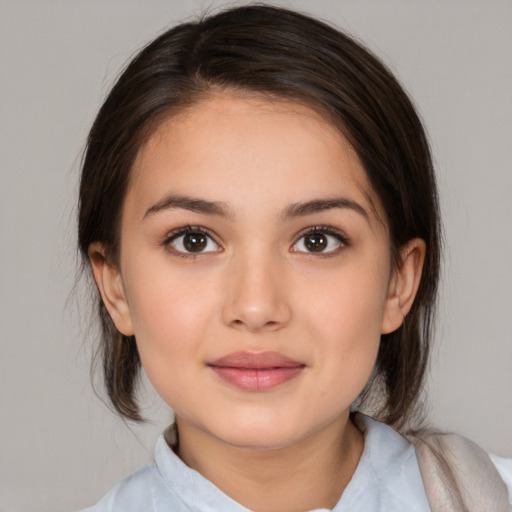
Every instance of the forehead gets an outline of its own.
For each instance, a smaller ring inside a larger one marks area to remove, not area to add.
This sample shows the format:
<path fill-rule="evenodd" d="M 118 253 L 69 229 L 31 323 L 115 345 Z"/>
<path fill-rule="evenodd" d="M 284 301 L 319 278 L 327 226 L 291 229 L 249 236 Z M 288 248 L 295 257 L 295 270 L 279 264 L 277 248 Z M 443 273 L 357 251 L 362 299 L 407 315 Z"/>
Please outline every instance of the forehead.
<path fill-rule="evenodd" d="M 160 124 L 138 153 L 133 169 L 128 195 L 137 196 L 138 205 L 156 199 L 155 195 L 167 192 L 190 194 L 191 186 L 197 196 L 247 206 L 253 197 L 259 208 L 277 208 L 280 203 L 304 201 L 311 197 L 326 197 L 330 195 L 348 194 L 364 204 L 380 222 L 383 217 L 379 201 L 369 183 L 363 167 L 354 149 L 336 126 L 312 109 L 292 102 L 251 97 L 237 97 L 219 93 L 168 118 Z"/>

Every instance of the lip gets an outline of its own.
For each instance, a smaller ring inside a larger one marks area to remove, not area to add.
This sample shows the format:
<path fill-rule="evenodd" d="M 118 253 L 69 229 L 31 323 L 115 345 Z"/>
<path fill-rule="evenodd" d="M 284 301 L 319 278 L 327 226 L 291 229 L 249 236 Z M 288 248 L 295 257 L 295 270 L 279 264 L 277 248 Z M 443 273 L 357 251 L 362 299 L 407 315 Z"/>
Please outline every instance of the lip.
<path fill-rule="evenodd" d="M 240 389 L 248 391 L 265 391 L 274 388 L 299 376 L 306 367 L 305 364 L 294 360 L 277 352 L 264 352 L 256 353 L 244 351 L 229 354 L 207 364 L 221 379 Z"/>

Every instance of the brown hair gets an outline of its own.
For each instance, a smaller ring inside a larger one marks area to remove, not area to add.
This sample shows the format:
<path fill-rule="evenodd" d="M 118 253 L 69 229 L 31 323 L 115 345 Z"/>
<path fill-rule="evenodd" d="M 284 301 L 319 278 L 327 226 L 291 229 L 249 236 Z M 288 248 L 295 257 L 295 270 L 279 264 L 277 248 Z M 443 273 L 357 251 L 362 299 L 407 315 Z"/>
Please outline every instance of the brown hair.
<path fill-rule="evenodd" d="M 377 417 L 397 427 L 402 426 L 412 415 L 422 388 L 432 334 L 434 309 L 440 262 L 440 228 L 436 185 L 428 142 L 421 122 L 409 98 L 391 72 L 372 54 L 353 38 L 311 17 L 285 9 L 263 5 L 251 5 L 227 10 L 192 23 L 182 24 L 164 33 L 139 52 L 123 72 L 100 109 L 89 135 L 83 162 L 79 203 L 79 246 L 85 267 L 89 266 L 88 249 L 92 242 L 102 242 L 114 263 L 118 257 L 120 216 L 133 162 L 141 146 L 163 119 L 219 90 L 241 91 L 294 101 L 312 108 L 328 118 L 347 137 L 360 157 L 371 184 L 383 205 L 390 234 L 393 262 L 399 266 L 398 248 L 416 236 L 427 243 L 426 259 L 417 296 L 404 324 L 397 331 L 382 336 L 377 362 L 371 379 L 358 401 L 358 409 L 378 399 Z M 126 337 L 117 331 L 98 295 L 98 305 L 102 328 L 101 352 L 106 386 L 112 404 L 121 415 L 132 420 L 141 420 L 135 394 L 140 361 L 134 337 Z"/>

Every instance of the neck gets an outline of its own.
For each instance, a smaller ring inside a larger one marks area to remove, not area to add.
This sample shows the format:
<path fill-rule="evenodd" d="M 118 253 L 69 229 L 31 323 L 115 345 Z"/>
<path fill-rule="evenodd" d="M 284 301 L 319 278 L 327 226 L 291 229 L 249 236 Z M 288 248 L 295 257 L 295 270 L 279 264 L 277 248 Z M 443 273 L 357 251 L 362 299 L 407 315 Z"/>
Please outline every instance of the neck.
<path fill-rule="evenodd" d="M 259 450 L 240 448 L 229 445 L 177 417 L 179 436 L 178 456 L 190 467 L 198 471 L 226 494 L 247 508 L 260 512 L 296 512 L 318 508 L 333 508 L 353 475 L 363 450 L 363 439 L 361 434 L 350 420 L 347 413 L 345 417 L 337 419 L 320 430 L 292 445 L 277 449 Z"/>

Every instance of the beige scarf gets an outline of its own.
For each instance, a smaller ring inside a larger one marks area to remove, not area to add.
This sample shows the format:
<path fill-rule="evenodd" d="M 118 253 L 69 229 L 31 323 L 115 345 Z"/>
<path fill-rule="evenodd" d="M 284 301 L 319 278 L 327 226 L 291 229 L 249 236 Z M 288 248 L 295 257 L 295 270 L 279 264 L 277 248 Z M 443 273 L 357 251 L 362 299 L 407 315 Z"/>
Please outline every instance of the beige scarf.
<path fill-rule="evenodd" d="M 432 512 L 510 512 L 510 508 L 507 488 L 487 453 L 473 442 L 459 435 L 436 433 L 427 431 L 415 438 L 409 439 L 414 443 L 421 474 L 427 496 Z"/>

